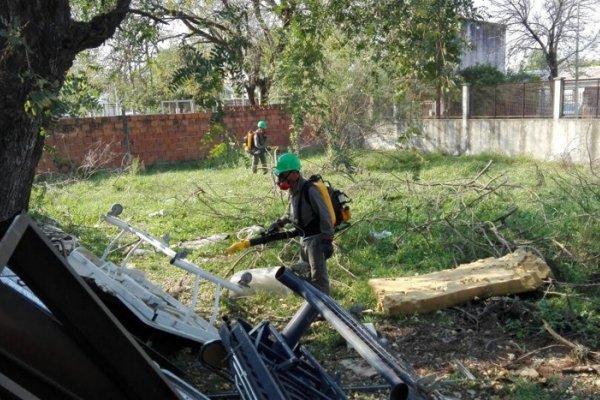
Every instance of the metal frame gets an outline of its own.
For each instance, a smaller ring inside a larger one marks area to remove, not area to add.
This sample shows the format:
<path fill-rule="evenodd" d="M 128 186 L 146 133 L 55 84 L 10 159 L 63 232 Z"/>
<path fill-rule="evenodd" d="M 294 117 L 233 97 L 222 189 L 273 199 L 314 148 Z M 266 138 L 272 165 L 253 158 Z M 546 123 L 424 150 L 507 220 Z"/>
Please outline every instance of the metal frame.
<path fill-rule="evenodd" d="M 92 279 L 98 287 L 116 297 L 141 321 L 150 327 L 198 342 L 202 344 L 219 338 L 216 322 L 219 316 L 219 305 L 222 287 L 240 295 L 244 293 L 243 287 L 203 270 L 196 265 L 185 259 L 185 253 L 178 253 L 171 249 L 166 242 L 153 236 L 139 228 L 134 227 L 118 218 L 124 207 L 116 203 L 104 217 L 105 221 L 120 230 L 105 249 L 100 259 L 84 248 L 78 248 L 69 255 L 69 261 L 81 276 Z M 194 281 L 190 305 L 186 306 L 146 279 L 141 271 L 124 267 L 134 251 L 146 243 L 169 257 L 171 264 L 193 275 Z M 211 314 L 208 321 L 196 314 L 195 309 L 198 304 L 202 280 L 215 283 Z M 119 266 L 107 260 L 108 256 L 118 250 L 119 241 L 126 235 L 132 235 L 136 238 Z"/>
<path fill-rule="evenodd" d="M 232 322 L 227 321 L 220 329 L 222 343 L 227 351 L 230 372 L 242 399 L 249 400 L 343 400 L 347 398 L 339 385 L 319 364 L 306 349 L 300 346 L 293 350 L 288 346 L 283 336 L 267 322 L 263 322 L 253 328 L 243 320 Z"/>
<path fill-rule="evenodd" d="M 180 398 L 149 357 L 52 245 L 28 215 L 22 214 L 9 221 L 0 222 L 0 270 L 7 264 L 45 305 L 50 313 L 4 284 L 0 284 L 0 292 L 4 301 L 10 301 L 10 306 L 0 307 L 0 324 L 3 333 L 0 337 L 0 369 L 3 375 L 0 380 L 0 392 L 10 398 L 26 398 L 63 399 L 75 398 L 96 399 L 176 399 Z"/>
<path fill-rule="evenodd" d="M 92 281 L 93 285 L 100 289 L 101 298 L 106 299 L 108 295 L 114 297 L 142 323 L 154 329 L 202 344 L 219 338 L 214 319 L 207 321 L 195 313 L 192 307 L 188 307 L 145 278 L 142 272 L 138 270 L 120 267 L 111 262 L 101 260 L 83 247 L 78 247 L 67 258 L 70 264 L 80 276 Z M 124 318 L 120 320 L 134 333 L 137 329 Z M 116 314 L 121 315 L 114 306 L 108 305 Z M 108 299 L 110 304 L 112 299 Z"/>

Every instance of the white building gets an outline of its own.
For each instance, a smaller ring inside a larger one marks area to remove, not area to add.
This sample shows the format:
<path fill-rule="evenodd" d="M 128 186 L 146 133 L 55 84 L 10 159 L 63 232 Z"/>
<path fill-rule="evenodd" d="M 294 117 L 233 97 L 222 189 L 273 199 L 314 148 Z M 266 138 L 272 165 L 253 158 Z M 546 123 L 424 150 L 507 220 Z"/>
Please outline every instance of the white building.
<path fill-rule="evenodd" d="M 505 55 L 506 51 L 506 26 L 501 24 L 479 21 L 466 21 L 464 25 L 464 30 L 465 38 L 470 47 L 464 51 L 461 59 L 460 70 L 478 64 L 486 64 L 494 67 L 504 73 L 506 69 Z"/>

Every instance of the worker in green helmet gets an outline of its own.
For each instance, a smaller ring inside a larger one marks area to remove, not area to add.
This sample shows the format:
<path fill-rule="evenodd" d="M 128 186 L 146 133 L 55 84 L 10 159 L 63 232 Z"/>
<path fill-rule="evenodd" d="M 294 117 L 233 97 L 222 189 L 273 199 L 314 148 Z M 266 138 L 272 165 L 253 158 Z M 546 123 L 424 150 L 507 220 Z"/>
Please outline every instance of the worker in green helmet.
<path fill-rule="evenodd" d="M 323 292 L 328 294 L 330 288 L 326 260 L 333 255 L 333 239 L 334 227 L 330 217 L 330 212 L 319 190 L 306 179 L 302 175 L 300 171 L 302 167 L 300 160 L 296 154 L 286 153 L 279 157 L 273 171 L 280 189 L 289 192 L 288 209 L 286 215 L 274 222 L 269 228 L 269 232 L 275 232 L 288 224 L 293 224 L 301 233 L 301 258 L 310 268 L 310 279 L 312 284 Z"/>
<path fill-rule="evenodd" d="M 259 160 L 262 166 L 263 174 L 267 174 L 268 172 L 266 160 L 266 154 L 267 148 L 266 143 L 267 139 L 266 134 L 267 125 L 264 120 L 260 120 L 257 125 L 257 129 L 254 133 L 253 138 L 253 144 L 251 154 L 253 158 L 252 163 L 252 172 L 256 173 L 257 171 Z"/>

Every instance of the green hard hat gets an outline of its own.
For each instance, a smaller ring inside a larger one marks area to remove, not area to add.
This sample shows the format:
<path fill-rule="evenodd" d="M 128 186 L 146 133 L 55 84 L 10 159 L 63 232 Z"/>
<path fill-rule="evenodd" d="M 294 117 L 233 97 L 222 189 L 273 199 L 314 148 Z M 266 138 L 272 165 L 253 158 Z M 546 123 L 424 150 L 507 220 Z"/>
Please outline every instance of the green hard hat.
<path fill-rule="evenodd" d="M 283 173 L 293 171 L 300 171 L 302 166 L 300 160 L 296 154 L 292 153 L 284 153 L 278 158 L 276 166 L 273 169 L 273 173 L 277 176 Z"/>
<path fill-rule="evenodd" d="M 262 120 L 258 122 L 257 127 L 262 129 L 266 129 L 267 127 L 266 121 Z"/>

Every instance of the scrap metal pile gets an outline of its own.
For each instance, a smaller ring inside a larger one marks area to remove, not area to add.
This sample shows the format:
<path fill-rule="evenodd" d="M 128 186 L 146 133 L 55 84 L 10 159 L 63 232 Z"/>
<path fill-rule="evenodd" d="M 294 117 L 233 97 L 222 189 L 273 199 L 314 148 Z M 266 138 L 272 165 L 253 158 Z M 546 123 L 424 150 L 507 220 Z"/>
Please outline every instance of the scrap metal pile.
<path fill-rule="evenodd" d="M 389 384 L 389 399 L 433 399 L 441 397 L 434 388 L 424 382 L 407 363 L 392 353 L 362 324 L 330 298 L 286 268 L 274 269 L 274 279 L 304 298 L 305 302 L 280 333 L 266 320 L 253 327 L 242 319 L 219 318 L 219 299 L 223 288 L 237 295 L 247 289 L 248 282 L 234 283 L 209 273 L 187 260 L 185 254 L 173 251 L 166 242 L 128 224 L 118 218 L 123 208 L 115 206 L 104 218 L 109 223 L 119 228 L 120 232 L 100 258 L 81 246 L 65 258 L 26 213 L 0 223 L 0 326 L 0 361 L 1 369 L 0 398 L 93 399 L 209 399 L 206 389 L 190 383 L 189 379 L 156 351 L 147 346 L 142 332 L 157 332 L 184 345 L 199 348 L 198 357 L 205 367 L 229 378 L 235 385 L 238 399 L 289 399 L 347 399 L 342 384 L 328 373 L 301 343 L 301 338 L 319 313 Z M 170 263 L 195 277 L 189 306 L 184 304 L 147 279 L 141 271 L 125 267 L 125 263 L 134 250 L 147 243 L 170 258 Z M 195 313 L 205 281 L 214 287 L 211 315 L 206 319 Z M 126 234 L 136 238 L 120 266 L 108 261 L 108 256 L 118 248 L 117 243 Z"/>

